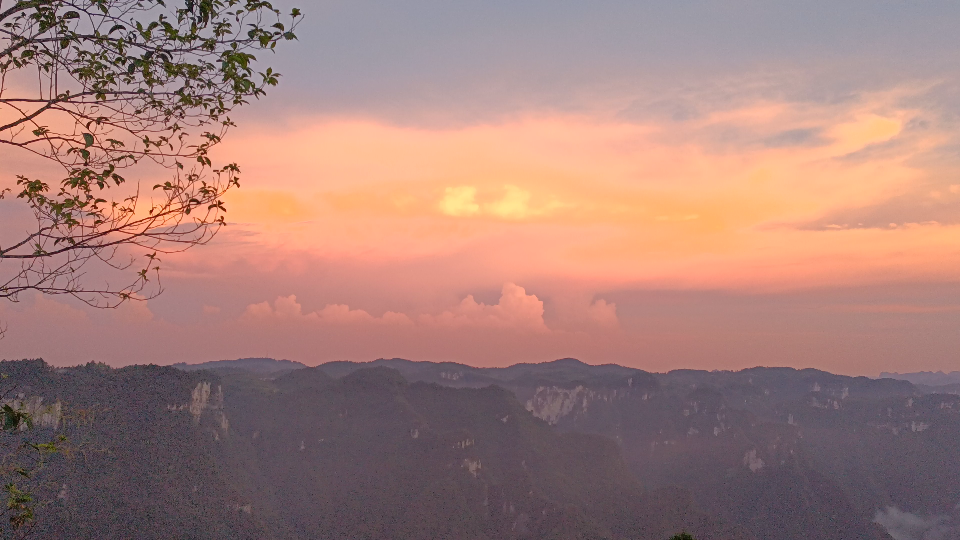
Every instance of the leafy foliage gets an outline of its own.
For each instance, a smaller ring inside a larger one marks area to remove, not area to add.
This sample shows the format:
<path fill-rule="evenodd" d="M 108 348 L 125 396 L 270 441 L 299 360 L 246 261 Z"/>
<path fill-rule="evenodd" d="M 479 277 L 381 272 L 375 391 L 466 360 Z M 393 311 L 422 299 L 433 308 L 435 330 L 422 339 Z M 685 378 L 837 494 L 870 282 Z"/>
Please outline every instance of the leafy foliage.
<path fill-rule="evenodd" d="M 17 0 L 12 4 L 0 1 L 0 145 L 15 148 L 46 159 L 64 174 L 56 181 L 20 174 L 14 186 L 0 190 L 0 198 L 14 196 L 31 210 L 36 223 L 14 239 L 0 238 L 0 263 L 7 263 L 6 273 L 0 275 L 0 298 L 17 299 L 18 294 L 29 289 L 52 294 L 71 294 L 94 306 L 110 306 L 132 298 L 159 293 L 159 255 L 207 242 L 224 223 L 223 193 L 239 184 L 239 166 L 233 163 L 215 167 L 209 154 L 233 124 L 228 114 L 278 83 L 279 74 L 268 67 L 257 70 L 257 53 L 273 51 L 279 42 L 296 39 L 294 30 L 302 15 L 296 8 L 286 17 L 265 0 L 184 0 L 182 4 L 169 4 L 164 0 Z M 123 276 L 120 284 L 93 285 L 84 266 L 93 262 L 106 273 Z M 141 176 L 144 180 L 128 181 L 131 174 Z"/>
<path fill-rule="evenodd" d="M 66 443 L 66 437 L 61 434 L 50 434 L 45 443 L 34 441 L 34 413 L 21 394 L 16 393 L 17 386 L 10 385 L 0 395 L 0 480 L 2 484 L 0 491 L 4 500 L 0 512 L 4 518 L 0 523 L 0 538 L 19 538 L 28 534 L 34 524 L 36 506 L 48 502 L 37 496 L 39 489 L 38 476 L 51 456 L 63 450 Z"/>

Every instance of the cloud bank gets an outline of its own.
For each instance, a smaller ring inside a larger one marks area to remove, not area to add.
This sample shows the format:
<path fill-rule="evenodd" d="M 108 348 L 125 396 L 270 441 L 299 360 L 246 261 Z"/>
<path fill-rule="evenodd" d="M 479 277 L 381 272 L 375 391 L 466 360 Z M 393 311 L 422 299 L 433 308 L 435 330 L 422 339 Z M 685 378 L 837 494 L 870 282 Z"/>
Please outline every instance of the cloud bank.
<path fill-rule="evenodd" d="M 744 289 L 782 289 L 870 283 L 953 280 L 960 253 L 951 248 L 960 240 L 960 164 L 949 150 L 960 143 L 950 118 L 921 105 L 930 85 L 905 85 L 829 103 L 764 99 L 717 108 L 680 120 L 552 113 L 528 114 L 492 123 L 438 128 L 401 126 L 366 119 L 314 118 L 280 133 L 269 126 L 236 136 L 224 146 L 228 153 L 245 156 L 245 169 L 253 180 L 228 198 L 229 218 L 240 222 L 246 244 L 279 249 L 292 257 L 305 252 L 322 258 L 368 264 L 386 261 L 435 261 L 424 283 L 451 272 L 442 260 L 458 256 L 496 280 L 567 279 L 606 286 Z"/>
<path fill-rule="evenodd" d="M 512 283 L 507 283 L 503 286 L 500 298 L 497 304 L 489 305 L 477 302 L 471 294 L 465 297 L 459 305 L 438 315 L 421 315 L 420 320 L 423 324 L 455 328 L 462 327 L 506 328 L 523 331 L 544 332 L 549 331 L 543 319 L 544 309 L 543 302 L 534 295 L 528 295 L 524 288 Z"/>
<path fill-rule="evenodd" d="M 374 317 L 366 311 L 361 309 L 352 309 L 346 304 L 327 304 L 322 310 L 304 313 L 301 304 L 297 302 L 296 294 L 277 298 L 272 305 L 267 301 L 248 305 L 242 318 L 252 321 L 274 320 L 287 321 L 303 321 L 330 324 L 376 324 L 407 325 L 412 324 L 411 319 L 404 314 L 387 311 L 381 317 Z"/>
<path fill-rule="evenodd" d="M 533 294 L 527 294 L 523 287 L 508 282 L 504 284 L 497 304 L 489 305 L 476 301 L 473 295 L 468 295 L 456 306 L 437 314 L 421 314 L 415 318 L 403 313 L 388 311 L 378 318 L 362 309 L 352 309 L 346 304 L 328 304 L 320 310 L 306 313 L 295 295 L 277 297 L 272 303 L 264 302 L 248 305 L 241 318 L 247 321 L 292 321 L 322 324 L 368 324 L 413 325 L 415 319 L 418 325 L 437 328 L 482 328 L 541 333 L 550 332 L 544 321 L 544 303 Z M 599 300 L 588 307 L 584 317 L 606 325 L 616 325 L 615 305 Z"/>

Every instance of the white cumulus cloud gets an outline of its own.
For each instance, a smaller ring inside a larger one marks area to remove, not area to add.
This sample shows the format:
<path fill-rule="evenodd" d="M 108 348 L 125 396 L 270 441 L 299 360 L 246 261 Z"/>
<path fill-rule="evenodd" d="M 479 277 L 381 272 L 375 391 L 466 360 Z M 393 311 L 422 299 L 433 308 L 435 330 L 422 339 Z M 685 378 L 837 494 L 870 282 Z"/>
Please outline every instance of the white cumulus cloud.
<path fill-rule="evenodd" d="M 534 295 L 528 295 L 524 288 L 512 283 L 505 283 L 498 303 L 493 305 L 478 303 L 472 295 L 468 295 L 454 308 L 437 315 L 423 315 L 420 320 L 426 324 L 453 327 L 476 327 L 509 328 L 542 332 L 548 331 L 543 319 L 544 308 L 543 302 Z"/>
<path fill-rule="evenodd" d="M 338 324 L 377 323 L 399 325 L 413 323 L 407 315 L 388 311 L 380 317 L 375 317 L 363 309 L 351 309 L 347 304 L 327 304 L 323 309 L 314 312 L 304 313 L 302 306 L 297 300 L 295 294 L 284 297 L 279 297 L 271 304 L 267 301 L 248 305 L 243 316 L 248 319 L 270 319 L 303 320 L 325 323 Z"/>

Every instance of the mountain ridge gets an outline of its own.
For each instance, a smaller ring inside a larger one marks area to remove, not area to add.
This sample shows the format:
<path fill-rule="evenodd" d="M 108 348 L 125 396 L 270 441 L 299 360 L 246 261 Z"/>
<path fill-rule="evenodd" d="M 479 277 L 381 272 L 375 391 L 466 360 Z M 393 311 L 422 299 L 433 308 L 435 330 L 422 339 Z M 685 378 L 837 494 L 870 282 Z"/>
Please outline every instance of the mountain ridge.
<path fill-rule="evenodd" d="M 571 523 L 588 538 L 640 538 L 678 526 L 698 528 L 703 538 L 853 539 L 876 540 L 919 540 L 960 538 L 960 396 L 931 391 L 908 381 L 837 375 L 821 370 L 759 367 L 736 371 L 675 370 L 657 374 L 613 364 L 592 366 L 573 359 L 495 368 L 478 368 L 456 363 L 382 359 L 371 362 L 332 362 L 309 368 L 282 370 L 244 370 L 229 362 L 215 364 L 215 369 L 182 370 L 144 366 L 119 369 L 82 367 L 53 370 L 61 376 L 102 372 L 105 382 L 134 373 L 165 380 L 175 372 L 209 383 L 207 408 L 172 404 L 175 415 L 202 409 L 195 425 L 216 451 L 208 458 L 228 473 L 221 482 L 238 494 L 229 504 L 250 510 L 252 533 L 287 538 L 322 536 L 352 538 L 356 530 L 333 523 L 322 502 L 354 496 L 338 474 L 356 477 L 365 497 L 381 501 L 380 513 L 391 514 L 400 499 L 376 499 L 377 482 L 386 482 L 396 494 L 427 489 L 410 471 L 435 478 L 441 498 L 418 498 L 422 519 L 453 500 L 471 516 L 469 530 L 478 538 L 546 538 L 559 523 Z M 351 509 L 374 537 L 415 537 L 401 515 L 387 522 L 365 516 L 363 506 Z M 490 500 L 510 492 L 515 507 L 530 481 L 541 486 L 517 513 L 491 513 Z M 536 470 L 517 465 L 516 450 L 526 448 L 554 465 Z M 654 527 L 667 499 L 685 510 Z M 595 478 L 604 486 L 595 488 L 581 472 L 602 463 L 606 472 Z M 520 439 L 503 438 L 503 427 L 526 425 Z M 434 532 L 454 536 L 455 525 L 440 518 Z M 387 443 L 398 462 L 370 450 Z M 579 459 L 556 454 L 556 444 L 568 445 Z M 632 506 L 618 497 L 637 488 L 631 499 L 651 501 Z M 294 486 L 304 478 L 317 487 L 307 493 Z M 329 516 L 319 524 L 302 521 L 307 515 Z M 550 520 L 533 519 L 533 513 L 546 510 Z M 384 471 L 379 480 L 368 477 L 370 469 Z M 628 516 L 601 509 L 626 507 Z M 509 537 L 515 526 L 530 534 Z M 254 493 L 273 494 L 258 504 Z M 300 493 L 301 499 L 287 499 L 286 491 Z M 554 512 L 568 503 L 577 510 Z M 448 476 L 456 469 L 468 476 Z"/>
<path fill-rule="evenodd" d="M 65 422 L 53 427 L 86 445 L 82 460 L 59 456 L 45 472 L 57 484 L 53 503 L 38 510 L 37 536 L 63 538 L 126 538 L 135 530 L 138 538 L 411 539 L 507 539 L 658 540 L 687 529 L 703 540 L 756 540 L 746 532 L 695 510 L 690 496 L 679 489 L 644 490 L 627 470 L 615 442 L 598 435 L 558 432 L 528 412 L 510 391 L 498 387 L 456 388 L 405 380 L 396 370 L 382 366 L 361 369 L 336 379 L 313 367 L 267 378 L 255 374 L 133 365 L 117 369 L 100 364 L 55 369 L 41 361 L 0 363 L 0 369 L 25 392 L 68 410 L 101 410 L 100 420 L 79 428 Z"/>

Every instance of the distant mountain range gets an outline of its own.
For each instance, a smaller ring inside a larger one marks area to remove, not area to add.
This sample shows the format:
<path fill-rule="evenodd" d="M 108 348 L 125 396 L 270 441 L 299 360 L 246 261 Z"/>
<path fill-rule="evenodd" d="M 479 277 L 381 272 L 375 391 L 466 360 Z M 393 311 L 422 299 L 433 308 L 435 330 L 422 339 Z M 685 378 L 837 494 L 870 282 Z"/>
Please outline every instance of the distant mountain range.
<path fill-rule="evenodd" d="M 194 364 L 180 363 L 173 364 L 171 367 L 186 371 L 210 370 L 215 371 L 241 371 L 259 374 L 278 374 L 289 371 L 306 368 L 305 364 L 288 360 L 277 360 L 270 358 L 241 358 L 243 359 L 212 361 Z"/>
<path fill-rule="evenodd" d="M 128 538 L 135 529 L 138 538 L 525 539 L 665 539 L 685 529 L 699 539 L 947 540 L 960 538 L 960 396 L 926 391 L 908 381 L 840 376 L 812 369 L 756 368 L 736 372 L 680 370 L 657 374 L 617 365 L 591 366 L 573 359 L 496 368 L 390 359 L 366 363 L 332 362 L 311 369 L 266 358 L 169 367 L 141 366 L 113 369 L 98 364 L 56 370 L 40 361 L 3 362 L 0 369 L 26 393 L 63 406 L 64 411 L 100 411 L 92 425 L 58 427 L 88 447 L 83 459 L 57 460 L 46 474 L 57 486 L 56 502 L 40 510 L 37 533 L 48 538 Z"/>
<path fill-rule="evenodd" d="M 960 371 L 954 371 L 949 373 L 939 372 L 922 372 L 906 373 L 902 374 L 893 372 L 881 372 L 880 378 L 889 378 L 908 381 L 915 384 L 935 387 L 937 386 L 960 385 Z"/>

